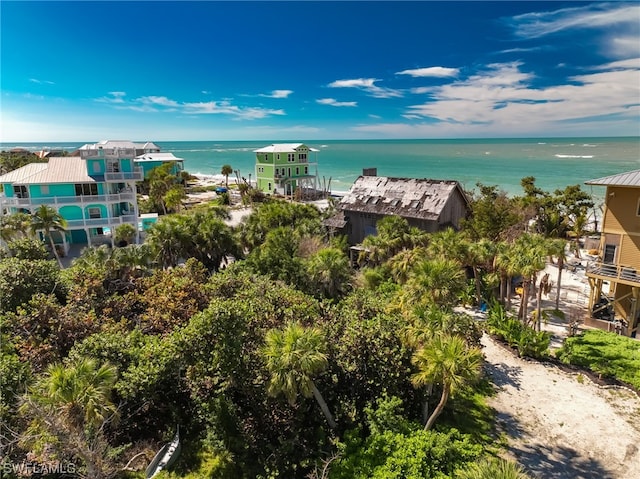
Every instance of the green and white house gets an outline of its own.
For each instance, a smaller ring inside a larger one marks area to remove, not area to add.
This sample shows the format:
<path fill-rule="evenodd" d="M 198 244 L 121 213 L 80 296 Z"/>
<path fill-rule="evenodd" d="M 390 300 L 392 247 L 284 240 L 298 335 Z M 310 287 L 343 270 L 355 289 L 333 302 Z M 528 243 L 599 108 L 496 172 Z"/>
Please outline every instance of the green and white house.
<path fill-rule="evenodd" d="M 157 146 L 152 143 L 139 144 L 127 141 L 108 141 L 83 146 L 75 153 L 79 156 L 50 157 L 47 163 L 32 163 L 1 176 L 0 181 L 4 191 L 0 194 L 0 215 L 18 212 L 34 213 L 42 204 L 56 209 L 67 222 L 65 233 L 54 233 L 54 240 L 67 253 L 71 243 L 78 243 L 91 245 L 110 243 L 113 247 L 113 237 L 110 233 L 121 224 L 128 223 L 138 229 L 139 220 L 136 190 L 136 182 L 144 179 L 146 167 L 152 165 L 155 157 L 146 155 L 161 155 L 157 161 L 177 161 L 181 165 L 182 161 L 174 157 L 162 156 Z"/>
<path fill-rule="evenodd" d="M 318 150 L 301 143 L 287 143 L 285 144 L 275 144 L 255 150 L 256 156 L 256 185 L 258 189 L 267 194 L 273 194 L 294 195 L 299 190 L 303 192 L 307 189 L 318 189 L 317 156 Z"/>

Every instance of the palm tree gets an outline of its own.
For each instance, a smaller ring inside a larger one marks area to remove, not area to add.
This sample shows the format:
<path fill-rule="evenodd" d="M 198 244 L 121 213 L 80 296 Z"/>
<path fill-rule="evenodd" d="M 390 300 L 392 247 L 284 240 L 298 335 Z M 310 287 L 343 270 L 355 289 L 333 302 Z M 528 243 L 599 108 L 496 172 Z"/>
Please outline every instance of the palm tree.
<path fill-rule="evenodd" d="M 53 454 L 71 455 L 81 458 L 87 469 L 87 477 L 102 479 L 113 476 L 114 469 L 113 454 L 116 450 L 111 448 L 104 434 L 104 426 L 118 417 L 118 411 L 111 399 L 111 394 L 117 378 L 117 370 L 109 364 L 98 365 L 95 360 L 84 358 L 70 364 L 51 364 L 43 376 L 24 397 L 20 411 L 33 419 L 29 432 L 43 433 L 47 437 L 55 437 Z M 26 440 L 33 440 L 39 436 L 31 436 Z"/>
<path fill-rule="evenodd" d="M 559 304 L 561 288 L 561 283 L 562 273 L 564 265 L 564 261 L 566 260 L 566 248 L 567 242 L 562 239 L 557 239 L 550 242 L 550 253 L 557 258 L 557 263 L 558 271 L 556 291 L 557 295 L 556 296 L 555 309 L 559 311 Z"/>
<path fill-rule="evenodd" d="M 351 269 L 349 260 L 345 254 L 340 250 L 336 248 L 325 248 L 320 250 L 310 258 L 307 264 L 307 271 L 309 276 L 312 289 L 319 292 L 324 296 L 330 299 L 335 299 L 346 291 L 351 274 Z"/>
<path fill-rule="evenodd" d="M 405 307 L 425 306 L 432 304 L 451 309 L 455 305 L 460 294 L 466 286 L 466 278 L 462 268 L 458 262 L 445 259 L 435 259 L 433 260 L 424 260 L 416 265 L 411 273 L 401 293 L 401 304 Z"/>
<path fill-rule="evenodd" d="M 445 334 L 437 335 L 422 348 L 413 355 L 412 362 L 417 368 L 417 372 L 412 375 L 411 381 L 415 387 L 422 387 L 432 384 L 442 384 L 442 393 L 440 401 L 425 424 L 424 429 L 429 430 L 443 410 L 449 398 L 468 383 L 477 379 L 480 375 L 483 354 L 478 347 L 468 347 L 464 339 L 458 336 Z"/>
<path fill-rule="evenodd" d="M 262 352 L 271 376 L 267 392 L 274 397 L 283 393 L 291 405 L 295 404 L 298 394 L 308 397 L 314 396 L 331 428 L 335 428 L 336 424 L 323 397 L 313 381 L 313 377 L 327 369 L 328 364 L 322 332 L 316 328 L 305 328 L 298 323 L 292 322 L 287 325 L 284 330 L 273 329 L 268 332 L 265 340 L 266 344 Z"/>
<path fill-rule="evenodd" d="M 54 209 L 46 205 L 41 205 L 32 216 L 32 223 L 31 227 L 33 232 L 43 231 L 45 236 L 49 240 L 53 253 L 57 260 L 60 267 L 62 267 L 62 263 L 55 246 L 52 235 L 52 231 L 57 231 L 64 232 L 67 224 L 65 219 Z"/>
<path fill-rule="evenodd" d="M 225 184 L 228 189 L 228 179 L 229 175 L 233 173 L 233 170 L 231 166 L 227 164 L 226 164 L 222 166 L 221 170 L 221 174 L 225 176 Z"/>
<path fill-rule="evenodd" d="M 529 292 L 531 285 L 535 283 L 534 279 L 538 272 L 544 269 L 549 250 L 547 240 L 540 235 L 524 234 L 515 241 L 513 253 L 514 268 L 523 278 L 523 290 L 520 308 L 520 316 L 523 322 L 526 323 L 528 311 Z"/>
<path fill-rule="evenodd" d="M 18 238 L 27 238 L 31 232 L 32 217 L 28 214 L 24 213 L 12 213 L 14 214 L 0 216 L 0 237 L 3 241 L 8 242 Z"/>

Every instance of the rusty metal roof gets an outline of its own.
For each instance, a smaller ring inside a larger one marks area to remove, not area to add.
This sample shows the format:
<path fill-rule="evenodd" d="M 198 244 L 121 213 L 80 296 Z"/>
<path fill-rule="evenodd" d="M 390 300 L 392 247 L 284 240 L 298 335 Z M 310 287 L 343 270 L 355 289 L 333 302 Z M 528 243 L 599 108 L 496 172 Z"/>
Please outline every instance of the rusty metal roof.
<path fill-rule="evenodd" d="M 617 186 L 640 187 L 640 169 L 632 171 L 591 180 L 586 181 L 585 184 L 592 185 Z"/>
<path fill-rule="evenodd" d="M 340 203 L 340 208 L 344 210 L 386 215 L 392 215 L 431 220 L 437 220 L 450 197 L 451 197 L 457 189 L 466 203 L 467 199 L 458 182 L 451 180 L 446 180 L 399 178 L 372 176 L 360 176 L 355 182 L 347 195 L 343 197 Z"/>

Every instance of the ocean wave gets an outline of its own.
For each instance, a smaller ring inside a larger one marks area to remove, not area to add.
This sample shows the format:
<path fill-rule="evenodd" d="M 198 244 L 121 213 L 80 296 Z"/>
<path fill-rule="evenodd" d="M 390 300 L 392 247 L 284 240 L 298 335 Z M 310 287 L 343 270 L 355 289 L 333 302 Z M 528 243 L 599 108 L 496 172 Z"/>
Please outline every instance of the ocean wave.
<path fill-rule="evenodd" d="M 570 155 L 556 154 L 555 157 L 560 158 L 573 158 L 590 159 L 594 157 L 593 155 Z"/>
<path fill-rule="evenodd" d="M 584 144 L 581 146 L 586 147 L 596 147 L 599 145 L 591 144 Z"/>

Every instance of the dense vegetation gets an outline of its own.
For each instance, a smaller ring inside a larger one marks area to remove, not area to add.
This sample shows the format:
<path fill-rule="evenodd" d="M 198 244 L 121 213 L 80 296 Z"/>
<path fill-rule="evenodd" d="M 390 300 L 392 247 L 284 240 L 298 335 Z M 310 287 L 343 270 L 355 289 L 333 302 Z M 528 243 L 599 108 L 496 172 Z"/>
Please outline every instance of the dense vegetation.
<path fill-rule="evenodd" d="M 575 229 L 576 213 L 584 214 L 586 199 L 573 190 L 551 194 L 538 191 L 530 178 L 524 198 L 508 198 L 494 187 L 481 186 L 463 230 L 425 234 L 395 216 L 379 221 L 377 236 L 366 238 L 358 270 L 351 267 L 344 238 L 327 237 L 321 225 L 322 214 L 313 206 L 274 201 L 256 204 L 252 213 L 237 229 L 225 225 L 226 209 L 216 204 L 163 216 L 141 245 L 87 249 L 69 268 L 63 269 L 47 254 L 47 244 L 31 235 L 37 229 L 46 237 L 65 224 L 48 210 L 34 216 L 4 217 L 0 232 L 7 243 L 0 265 L 0 348 L 0 439 L 4 461 L 19 462 L 27 456 L 40 463 L 74 462 L 80 476 L 93 478 L 142 477 L 139 471 L 180 426 L 183 448 L 180 462 L 159 477 L 286 478 L 346 478 L 495 477 L 491 471 L 522 472 L 493 458 L 492 416 L 483 400 L 489 389 L 481 374 L 480 325 L 468 316 L 453 310 L 456 305 L 498 301 L 506 305 L 492 308 L 494 333 L 511 323 L 506 341 L 514 341 L 523 354 L 544 355 L 547 346 L 525 298 L 512 313 L 511 279 L 519 276 L 535 295 L 537 275 L 548 255 L 563 256 L 555 232 Z M 163 212 L 174 210 L 166 195 L 175 186 L 158 176 L 152 199 Z M 543 214 L 555 219 L 534 222 L 535 231 L 523 232 L 530 219 Z M 122 240 L 132 232 L 120 231 Z"/>

